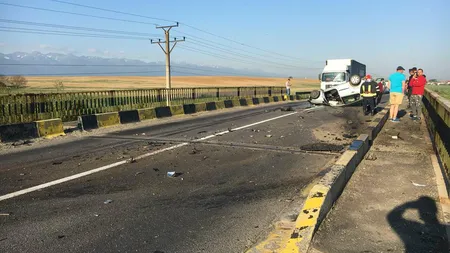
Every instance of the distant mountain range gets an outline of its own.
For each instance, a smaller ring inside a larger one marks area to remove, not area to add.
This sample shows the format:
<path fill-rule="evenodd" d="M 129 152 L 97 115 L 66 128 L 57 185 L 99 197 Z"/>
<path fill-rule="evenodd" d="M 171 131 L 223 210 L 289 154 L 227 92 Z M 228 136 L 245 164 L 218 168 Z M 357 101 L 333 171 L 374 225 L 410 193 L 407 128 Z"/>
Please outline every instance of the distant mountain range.
<path fill-rule="evenodd" d="M 57 75 L 80 76 L 97 76 L 101 75 L 108 76 L 161 76 L 165 75 L 165 62 L 147 62 L 122 58 L 105 58 L 93 56 L 77 56 L 72 54 L 50 53 L 35 52 L 30 53 L 22 52 L 18 52 L 7 54 L 0 53 L 0 75 L 17 75 L 40 76 Z M 270 76 L 274 77 L 278 75 L 256 70 L 238 69 L 214 66 L 202 66 L 193 64 L 181 63 L 172 63 L 172 76 L 199 76 L 203 75 L 218 76 Z"/>

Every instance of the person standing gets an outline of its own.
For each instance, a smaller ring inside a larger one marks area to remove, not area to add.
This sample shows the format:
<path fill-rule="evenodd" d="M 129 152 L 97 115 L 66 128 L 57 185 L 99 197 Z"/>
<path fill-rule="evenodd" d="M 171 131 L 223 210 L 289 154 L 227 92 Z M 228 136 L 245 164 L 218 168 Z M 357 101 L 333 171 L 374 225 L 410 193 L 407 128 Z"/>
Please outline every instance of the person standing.
<path fill-rule="evenodd" d="M 375 104 L 377 93 L 377 84 L 374 80 L 373 82 L 372 79 L 371 75 L 366 75 L 365 82 L 361 85 L 360 90 L 360 94 L 363 100 L 362 99 L 363 107 L 363 111 L 364 115 L 368 115 L 369 113 L 373 116 L 375 113 Z"/>
<path fill-rule="evenodd" d="M 406 79 L 404 74 L 403 73 L 405 69 L 401 66 L 399 66 L 398 68 L 397 66 L 397 71 L 389 77 L 388 86 L 390 90 L 390 120 L 393 122 L 398 122 L 401 121 L 397 118 L 399 105 L 402 103 L 403 97 L 406 87 Z"/>
<path fill-rule="evenodd" d="M 291 79 L 292 78 L 288 78 L 285 84 L 286 88 L 286 95 L 289 96 L 290 96 L 291 92 L 290 94 L 291 90 L 291 86 L 292 86 L 290 81 Z"/>
<path fill-rule="evenodd" d="M 384 90 L 383 84 L 384 80 L 384 79 L 383 77 L 377 85 L 376 91 L 377 91 L 376 101 L 376 105 L 378 105 L 381 101 Z"/>
<path fill-rule="evenodd" d="M 415 67 L 411 68 L 413 69 L 409 69 L 409 73 L 410 75 L 407 83 L 407 87 L 405 95 L 406 95 L 408 100 L 408 104 L 407 109 L 410 109 L 411 107 L 411 94 L 412 90 L 411 85 L 410 86 L 411 81 L 416 74 L 417 72 L 417 68 Z"/>
<path fill-rule="evenodd" d="M 422 97 L 424 93 L 424 89 L 427 81 L 425 76 L 423 73 L 423 69 L 418 69 L 417 74 L 413 79 L 412 83 L 411 81 L 411 86 L 412 90 L 411 94 L 412 114 L 410 115 L 411 119 L 415 120 L 419 120 L 421 119 L 420 114 L 421 116 L 421 107 Z"/>

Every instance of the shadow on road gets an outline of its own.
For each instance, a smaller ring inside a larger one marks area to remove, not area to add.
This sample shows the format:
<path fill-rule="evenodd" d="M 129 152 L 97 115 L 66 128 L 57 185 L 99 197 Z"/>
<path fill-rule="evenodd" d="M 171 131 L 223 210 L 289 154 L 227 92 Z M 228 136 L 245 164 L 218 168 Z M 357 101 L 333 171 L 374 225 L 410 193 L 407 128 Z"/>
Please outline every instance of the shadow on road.
<path fill-rule="evenodd" d="M 449 252 L 449 246 L 446 231 L 446 226 L 439 223 L 437 216 L 437 207 L 434 200 L 431 197 L 423 196 L 416 200 L 405 203 L 395 208 L 387 215 L 387 219 L 390 225 L 399 236 L 405 245 L 405 253 L 445 252 Z M 417 210 L 421 221 L 404 219 L 403 214 L 408 210 Z"/>

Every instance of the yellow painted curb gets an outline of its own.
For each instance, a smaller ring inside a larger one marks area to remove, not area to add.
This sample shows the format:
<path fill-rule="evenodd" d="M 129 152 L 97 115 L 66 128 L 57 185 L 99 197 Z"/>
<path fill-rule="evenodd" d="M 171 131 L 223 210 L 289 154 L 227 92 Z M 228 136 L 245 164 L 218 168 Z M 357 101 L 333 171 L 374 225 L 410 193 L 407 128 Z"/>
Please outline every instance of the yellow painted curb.
<path fill-rule="evenodd" d="M 146 108 L 144 109 L 137 109 L 140 121 L 152 119 L 156 118 L 156 113 L 154 108 Z"/>
<path fill-rule="evenodd" d="M 54 138 L 53 137 L 65 135 L 62 120 L 60 119 L 51 119 L 49 120 L 45 120 L 35 121 L 38 135 L 40 137 Z"/>
<path fill-rule="evenodd" d="M 201 112 L 206 111 L 206 103 L 198 103 L 194 104 L 195 106 L 195 112 Z"/>
<path fill-rule="evenodd" d="M 112 126 L 120 124 L 120 120 L 119 113 L 117 112 L 110 112 L 112 113 L 107 113 L 95 114 L 98 125 L 99 128 L 104 127 Z"/>
<path fill-rule="evenodd" d="M 184 109 L 183 105 L 173 105 L 169 107 L 171 108 L 170 109 L 172 116 L 176 115 L 180 115 L 184 114 Z"/>
<path fill-rule="evenodd" d="M 216 104 L 216 109 L 225 109 L 225 106 L 224 101 L 219 101 L 215 102 Z"/>

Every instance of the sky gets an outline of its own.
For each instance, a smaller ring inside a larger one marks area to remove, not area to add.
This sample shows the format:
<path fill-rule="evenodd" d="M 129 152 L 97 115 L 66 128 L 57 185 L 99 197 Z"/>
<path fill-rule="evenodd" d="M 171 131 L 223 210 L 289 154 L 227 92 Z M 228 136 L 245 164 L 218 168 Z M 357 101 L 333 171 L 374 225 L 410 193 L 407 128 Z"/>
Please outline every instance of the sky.
<path fill-rule="evenodd" d="M 0 5 L 0 52 L 7 53 L 18 51 L 54 52 L 106 57 L 120 57 L 150 61 L 165 61 L 164 54 L 160 48 L 144 38 L 163 38 L 163 31 L 154 25 L 173 25 L 176 20 L 181 24 L 171 30 L 171 36 L 181 37 L 186 35 L 186 41 L 178 43 L 172 53 L 172 61 L 204 65 L 254 69 L 302 78 L 307 77 L 317 78 L 327 59 L 351 58 L 366 64 L 368 72 L 377 76 L 385 76 L 393 72 L 399 64 L 407 69 L 414 66 L 423 68 L 430 78 L 450 80 L 450 14 L 450 0 L 421 1 L 417 0 L 365 0 L 276 0 L 246 0 L 211 1 L 207 0 L 173 0 L 169 1 L 149 0 L 130 0 L 126 1 L 110 0 L 64 0 L 69 2 L 162 19 L 160 20 L 108 12 L 59 3 L 49 0 L 0 0 L 0 4 L 5 3 L 99 16 L 122 20 L 111 20 L 4 5 Z M 96 31 L 83 31 L 10 23 L 10 20 L 124 31 L 132 33 L 146 33 L 138 40 L 132 39 L 82 37 L 4 32 L 5 27 L 17 27 L 29 29 L 52 30 L 100 34 Z"/>

